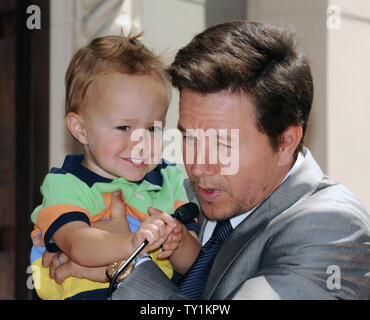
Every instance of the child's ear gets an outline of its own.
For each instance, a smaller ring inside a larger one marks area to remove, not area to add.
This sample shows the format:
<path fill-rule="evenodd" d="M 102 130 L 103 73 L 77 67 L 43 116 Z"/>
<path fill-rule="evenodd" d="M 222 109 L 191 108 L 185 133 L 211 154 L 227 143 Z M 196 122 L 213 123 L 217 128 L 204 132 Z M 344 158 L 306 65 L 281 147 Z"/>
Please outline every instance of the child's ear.
<path fill-rule="evenodd" d="M 65 117 L 65 121 L 68 128 L 72 135 L 83 145 L 88 143 L 86 129 L 85 129 L 83 120 L 78 114 L 73 112 L 69 112 Z"/>

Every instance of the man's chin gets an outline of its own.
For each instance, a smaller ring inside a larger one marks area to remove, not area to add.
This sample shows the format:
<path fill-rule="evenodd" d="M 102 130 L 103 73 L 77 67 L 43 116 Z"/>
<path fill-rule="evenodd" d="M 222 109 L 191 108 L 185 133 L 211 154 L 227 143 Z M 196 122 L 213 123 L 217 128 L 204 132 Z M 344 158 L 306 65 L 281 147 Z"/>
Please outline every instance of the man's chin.
<path fill-rule="evenodd" d="M 212 220 L 225 220 L 230 218 L 234 216 L 234 214 L 232 210 L 230 210 L 231 206 L 225 206 L 212 202 L 200 201 L 200 206 L 201 204 L 202 211 L 207 218 L 207 219 Z"/>

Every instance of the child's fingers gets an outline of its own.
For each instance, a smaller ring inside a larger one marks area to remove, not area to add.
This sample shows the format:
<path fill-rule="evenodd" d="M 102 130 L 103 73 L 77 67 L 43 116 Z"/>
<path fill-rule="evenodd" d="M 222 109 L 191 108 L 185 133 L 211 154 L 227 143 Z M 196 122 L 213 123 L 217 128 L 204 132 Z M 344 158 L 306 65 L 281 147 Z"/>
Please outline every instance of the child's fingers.
<path fill-rule="evenodd" d="M 167 232 L 165 223 L 163 221 L 159 220 L 155 220 L 154 222 L 149 225 L 148 226 L 157 240 L 158 241 L 160 240 L 158 239 L 164 238 L 167 236 Z"/>
<path fill-rule="evenodd" d="M 152 216 L 145 220 L 141 227 L 143 229 L 153 229 L 151 230 L 155 233 L 153 234 L 158 234 L 158 237 L 163 237 L 167 235 L 168 235 L 167 226 L 165 222 L 162 219 Z"/>
<path fill-rule="evenodd" d="M 114 219 L 118 219 L 126 216 L 126 206 L 123 200 L 121 195 L 121 191 L 116 191 L 112 194 L 111 211 L 111 218 Z"/>
<path fill-rule="evenodd" d="M 177 223 L 176 222 L 176 226 L 172 231 L 172 233 L 175 234 L 182 233 L 183 228 L 182 225 L 183 224 Z"/>
<path fill-rule="evenodd" d="M 177 243 L 181 241 L 183 237 L 182 234 L 183 233 L 179 233 L 175 234 L 174 233 L 170 235 L 170 240 L 171 242 L 175 242 Z"/>
<path fill-rule="evenodd" d="M 162 211 L 158 209 L 152 207 L 148 207 L 148 213 L 151 215 L 158 214 L 162 213 Z"/>
<path fill-rule="evenodd" d="M 164 223 L 165 229 L 166 234 L 169 235 L 175 229 L 177 225 L 176 223 L 176 219 L 174 219 L 168 214 L 157 209 L 150 207 L 148 209 L 148 213 L 151 214 L 149 218 L 145 221 L 161 221 Z"/>
<path fill-rule="evenodd" d="M 136 247 L 137 246 L 139 246 L 143 241 L 147 240 L 148 244 L 146 248 L 146 251 L 150 251 L 157 248 L 165 241 L 167 236 L 165 232 L 160 230 L 162 229 L 155 224 L 149 224 L 139 228 L 139 229 L 135 235 L 137 239 Z"/>
<path fill-rule="evenodd" d="M 179 246 L 179 242 L 175 241 L 173 241 L 171 242 L 165 243 L 162 247 L 164 251 L 172 251 L 176 250 Z"/>
<path fill-rule="evenodd" d="M 182 225 L 174 220 L 170 215 L 155 208 L 149 207 L 148 212 L 150 215 L 142 224 L 136 234 L 136 244 L 140 246 L 140 243 L 146 239 L 148 242 L 147 250 L 150 251 L 150 250 L 158 247 L 167 241 L 167 240 L 175 230 L 175 234 L 180 233 L 182 229 Z"/>
<path fill-rule="evenodd" d="M 171 251 L 168 250 L 160 252 L 157 254 L 157 258 L 160 259 L 165 259 L 170 257 L 174 252 L 175 251 Z"/>
<path fill-rule="evenodd" d="M 169 214 L 157 209 L 153 208 L 154 207 L 149 207 L 148 210 L 148 214 L 149 212 L 150 216 L 156 217 L 164 221 L 165 223 L 170 225 L 175 223 L 173 218 Z"/>

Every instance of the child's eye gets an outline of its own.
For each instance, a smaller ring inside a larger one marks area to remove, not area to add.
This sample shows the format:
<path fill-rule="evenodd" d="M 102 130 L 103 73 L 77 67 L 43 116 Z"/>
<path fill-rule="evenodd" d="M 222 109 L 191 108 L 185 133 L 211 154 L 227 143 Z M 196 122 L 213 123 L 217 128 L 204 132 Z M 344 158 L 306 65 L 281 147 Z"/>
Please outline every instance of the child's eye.
<path fill-rule="evenodd" d="M 130 130 L 130 126 L 120 126 L 115 129 L 117 129 L 121 131 L 129 131 Z"/>
<path fill-rule="evenodd" d="M 162 130 L 162 128 L 157 126 L 152 126 L 147 129 L 151 132 L 161 132 Z"/>

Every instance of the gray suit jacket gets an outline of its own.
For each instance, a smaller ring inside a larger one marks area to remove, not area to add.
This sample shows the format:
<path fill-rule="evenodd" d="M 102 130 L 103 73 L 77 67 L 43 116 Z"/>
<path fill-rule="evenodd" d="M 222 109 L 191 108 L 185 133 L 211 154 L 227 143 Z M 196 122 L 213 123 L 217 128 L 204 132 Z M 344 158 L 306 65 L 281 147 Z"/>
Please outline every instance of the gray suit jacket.
<path fill-rule="evenodd" d="M 222 246 L 215 260 L 201 299 L 370 299 L 370 216 L 353 194 L 341 184 L 337 184 L 324 175 L 308 150 L 305 148 L 305 159 L 299 168 L 291 175 L 249 216 L 233 230 Z M 119 287 L 113 295 L 113 299 L 185 299 L 176 286 L 172 284 L 154 263 L 150 261 L 139 265 Z M 194 195 L 188 189 L 190 201 Z"/>

